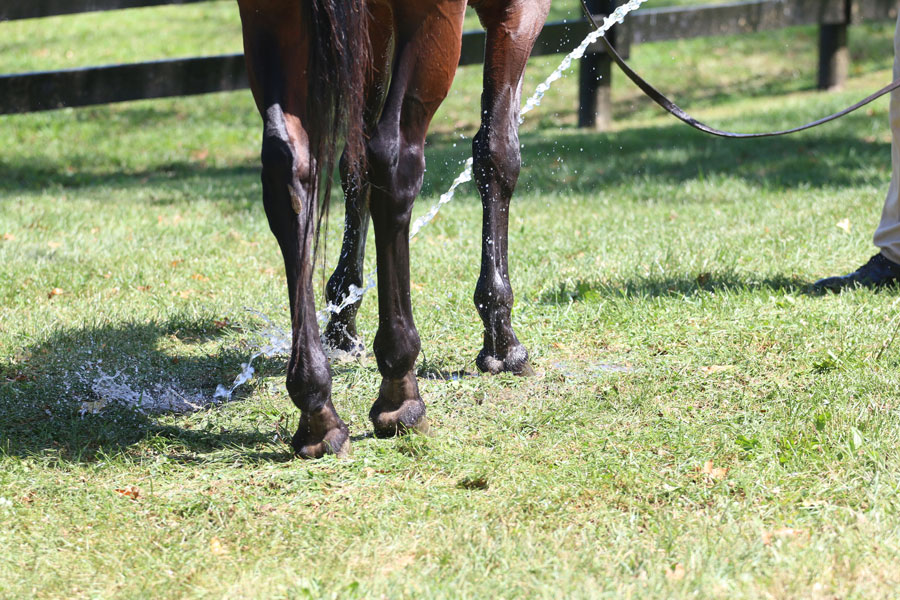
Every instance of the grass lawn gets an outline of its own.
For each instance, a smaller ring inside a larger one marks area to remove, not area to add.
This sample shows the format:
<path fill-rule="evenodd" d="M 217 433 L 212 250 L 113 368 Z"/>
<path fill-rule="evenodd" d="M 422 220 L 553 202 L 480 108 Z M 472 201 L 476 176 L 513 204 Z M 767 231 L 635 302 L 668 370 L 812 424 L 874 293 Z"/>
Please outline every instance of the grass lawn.
<path fill-rule="evenodd" d="M 886 99 L 820 130 L 778 140 L 732 141 L 702 137 L 663 115 L 615 74 L 615 131 L 600 134 L 575 129 L 575 76 L 560 81 L 522 128 L 524 165 L 511 216 L 510 249 L 517 332 L 533 354 L 534 378 L 474 375 L 482 329 L 471 300 L 479 265 L 480 203 L 468 185 L 412 245 L 413 303 L 423 347 L 419 365 L 434 436 L 375 441 L 366 416 L 380 380 L 373 359 L 334 366 L 334 400 L 355 438 L 349 460 L 295 461 L 280 437 L 295 427 L 298 414 L 283 391 L 284 356 L 258 362 L 258 375 L 229 402 L 185 414 L 141 412 L 111 401 L 207 403 L 217 385 L 229 383 L 257 345 L 265 323 L 247 307 L 288 326 L 281 257 L 263 214 L 258 173 L 259 123 L 248 92 L 0 117 L 0 598 L 350 598 L 361 597 L 890 598 L 900 586 L 900 371 L 898 294 L 859 291 L 817 297 L 806 292 L 810 281 L 854 268 L 867 259 L 890 173 Z M 633 65 L 703 120 L 741 131 L 796 125 L 841 108 L 890 80 L 892 24 L 857 26 L 851 31 L 852 79 L 843 93 L 814 92 L 816 30 L 804 28 L 763 35 L 636 46 Z M 0 72 L 238 50 L 238 22 L 231 2 L 0 24 Z M 428 174 L 416 215 L 426 211 L 459 172 L 477 128 L 480 72 L 463 68 L 427 142 Z M 377 323 L 374 298 L 367 297 L 360 314 L 360 330 L 370 346 Z M 342 211 L 337 208 L 326 235 L 329 266 L 337 257 Z M 534 59 L 525 89 L 533 89 L 561 57 Z M 473 374 L 449 381 L 427 378 L 450 371 Z"/>

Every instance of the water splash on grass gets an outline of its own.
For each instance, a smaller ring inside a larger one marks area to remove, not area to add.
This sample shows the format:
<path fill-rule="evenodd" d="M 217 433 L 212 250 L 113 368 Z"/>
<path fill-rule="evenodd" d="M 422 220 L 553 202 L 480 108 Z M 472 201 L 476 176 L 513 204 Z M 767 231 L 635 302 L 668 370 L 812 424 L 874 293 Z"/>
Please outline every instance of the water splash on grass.
<path fill-rule="evenodd" d="M 98 414 L 109 408 L 117 407 L 133 410 L 142 414 L 179 413 L 193 412 L 217 403 L 215 399 L 196 392 L 187 392 L 176 382 L 154 382 L 145 386 L 141 386 L 132 382 L 132 378 L 121 369 L 111 374 L 104 370 L 102 361 L 86 363 L 76 375 L 82 388 L 86 389 L 87 398 L 82 397 L 79 413 L 83 416 L 89 414 Z"/>
<path fill-rule="evenodd" d="M 622 22 L 627 15 L 641 6 L 647 0 L 632 0 L 616 8 L 612 14 L 605 18 L 599 28 L 592 31 L 576 48 L 566 55 L 559 65 L 536 89 L 533 95 L 525 101 L 520 111 L 519 123 L 524 122 L 525 116 L 539 106 L 543 98 L 557 80 L 561 79 L 574 63 L 585 55 L 590 47 L 614 25 Z M 242 364 L 242 369 L 229 389 L 219 384 L 214 397 L 228 399 L 238 387 L 251 379 L 254 373 L 253 361 L 261 356 L 273 356 L 277 354 L 286 354 L 290 352 L 289 336 L 285 345 L 279 342 L 288 334 L 282 330 L 274 337 L 270 339 L 270 343 L 252 356 L 247 363 Z M 428 211 L 411 225 L 409 240 L 414 239 L 422 229 L 434 220 L 442 206 L 450 202 L 454 197 L 458 188 L 473 179 L 473 157 L 465 161 L 464 170 L 456 177 L 451 186 Z M 316 314 L 320 329 L 326 325 L 331 315 L 339 314 L 348 307 L 357 303 L 371 290 L 376 287 L 376 269 L 368 275 L 366 285 L 362 287 L 351 285 L 345 297 L 339 303 L 329 303 Z M 347 353 L 337 353 L 326 344 L 326 352 L 334 356 Z M 256 313 L 271 326 L 273 322 L 264 315 Z M 272 340 L 279 340 L 276 345 L 272 345 Z"/>

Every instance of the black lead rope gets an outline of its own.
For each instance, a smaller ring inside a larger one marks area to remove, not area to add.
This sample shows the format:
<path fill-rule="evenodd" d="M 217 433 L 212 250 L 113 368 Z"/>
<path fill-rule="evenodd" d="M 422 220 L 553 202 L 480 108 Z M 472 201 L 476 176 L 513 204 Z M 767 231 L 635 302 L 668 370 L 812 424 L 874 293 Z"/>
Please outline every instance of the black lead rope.
<path fill-rule="evenodd" d="M 759 133 L 737 133 L 720 130 L 709 126 L 692 117 L 635 72 L 623 59 L 604 35 L 599 38 L 608 54 L 624 73 L 652 100 L 668 112 L 691 127 L 712 135 L 729 138 L 755 138 L 785 135 L 809 129 L 840 118 L 870 103 L 876 99 L 900 87 L 900 79 L 896 80 L 873 94 L 845 109 L 831 115 L 801 126 L 785 130 Z M 593 26 L 599 30 L 600 26 L 586 5 L 585 0 L 581 0 L 584 11 Z"/>

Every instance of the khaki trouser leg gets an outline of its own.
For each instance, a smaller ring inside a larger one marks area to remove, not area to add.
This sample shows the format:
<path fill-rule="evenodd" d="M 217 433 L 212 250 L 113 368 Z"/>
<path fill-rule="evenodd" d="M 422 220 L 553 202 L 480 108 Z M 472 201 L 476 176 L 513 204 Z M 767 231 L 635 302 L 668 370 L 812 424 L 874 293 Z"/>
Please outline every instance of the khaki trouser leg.
<path fill-rule="evenodd" d="M 893 262 L 900 263 L 900 90 L 894 90 L 890 96 L 890 124 L 892 136 L 891 154 L 892 162 L 892 175 L 890 185 L 884 205 L 880 223 L 873 237 L 874 245 L 881 249 L 881 253 Z M 894 39 L 894 61 L 893 74 L 895 81 L 900 75 L 900 15 L 898 21 Z"/>

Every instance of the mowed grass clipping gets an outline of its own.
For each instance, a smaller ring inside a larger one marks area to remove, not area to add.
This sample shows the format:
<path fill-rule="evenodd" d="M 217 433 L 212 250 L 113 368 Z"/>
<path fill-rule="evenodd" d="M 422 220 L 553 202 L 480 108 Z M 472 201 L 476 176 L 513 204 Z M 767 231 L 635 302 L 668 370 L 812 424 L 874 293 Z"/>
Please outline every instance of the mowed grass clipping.
<path fill-rule="evenodd" d="M 208 401 L 217 385 L 230 383 L 259 342 L 265 323 L 251 308 L 287 328 L 287 298 L 280 255 L 262 209 L 258 171 L 259 121 L 248 92 L 0 117 L 0 597 L 19 598 L 691 597 L 890 598 L 900 584 L 898 367 L 900 362 L 898 295 L 893 291 L 811 296 L 810 281 L 857 267 L 874 252 L 870 242 L 890 174 L 886 99 L 824 128 L 789 138 L 741 142 L 706 138 L 661 115 L 615 74 L 616 129 L 602 134 L 575 129 L 575 77 L 564 78 L 522 128 L 524 167 L 510 217 L 510 266 L 516 297 L 514 324 L 532 354 L 536 378 L 475 375 L 482 330 L 471 300 L 479 264 L 481 207 L 472 187 L 465 187 L 412 245 L 413 304 L 423 346 L 418 368 L 434 436 L 375 441 L 366 415 L 380 381 L 373 359 L 334 366 L 334 399 L 354 435 L 352 458 L 298 462 L 284 443 L 299 417 L 283 389 L 284 357 L 258 361 L 258 374 L 231 402 L 186 414 L 139 412 L 106 399 Z M 847 105 L 890 80 L 892 25 L 852 29 L 853 76 L 843 93 L 817 93 L 814 84 L 816 30 L 797 29 L 765 35 L 636 46 L 634 66 L 707 121 L 739 130 L 764 130 L 806 122 Z M 461 169 L 478 124 L 479 68 L 463 69 L 428 139 L 426 184 L 414 215 L 425 213 Z M 236 16 L 215 4 L 60 18 L 72 33 L 119 21 L 126 36 L 165 40 L 174 15 L 222 24 L 222 36 L 238 37 Z M 0 70 L 38 67 L 22 56 L 66 56 L 67 45 L 27 35 L 1 53 Z M 342 211 L 336 203 L 326 233 L 325 265 L 333 267 L 339 247 Z M 360 313 L 360 330 L 370 347 L 377 324 L 375 296 L 368 296 Z M 78 39 L 84 53 L 100 58 L 118 39 L 112 34 Z M 531 61 L 526 91 L 551 71 L 559 57 Z M 0 23 L 0 48 L 20 28 L 37 25 Z M 141 59 L 140 47 L 120 46 L 116 60 Z M 202 36 L 193 44 L 179 35 L 184 53 L 203 53 Z"/>

